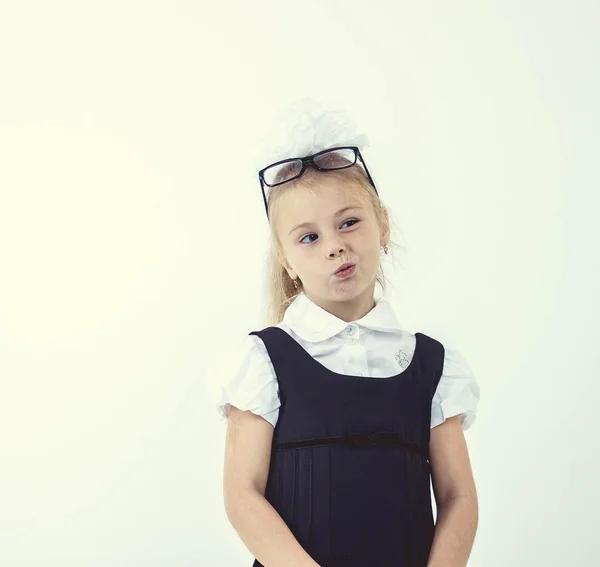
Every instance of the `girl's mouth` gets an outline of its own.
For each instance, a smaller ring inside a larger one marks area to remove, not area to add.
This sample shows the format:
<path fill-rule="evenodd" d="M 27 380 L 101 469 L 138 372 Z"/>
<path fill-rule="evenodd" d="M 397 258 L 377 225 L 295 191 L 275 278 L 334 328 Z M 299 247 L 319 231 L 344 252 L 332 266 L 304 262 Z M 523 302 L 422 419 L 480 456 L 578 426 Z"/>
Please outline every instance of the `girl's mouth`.
<path fill-rule="evenodd" d="M 355 269 L 355 265 L 351 265 L 345 269 L 339 271 L 335 273 L 335 277 L 343 278 L 347 277 L 353 273 Z"/>

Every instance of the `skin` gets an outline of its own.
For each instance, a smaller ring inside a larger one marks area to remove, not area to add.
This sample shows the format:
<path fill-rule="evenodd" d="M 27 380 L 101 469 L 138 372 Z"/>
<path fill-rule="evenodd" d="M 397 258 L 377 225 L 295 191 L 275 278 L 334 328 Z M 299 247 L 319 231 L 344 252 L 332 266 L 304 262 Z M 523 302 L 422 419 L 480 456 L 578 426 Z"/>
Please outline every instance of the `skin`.
<path fill-rule="evenodd" d="M 360 319 L 374 307 L 374 290 L 376 282 L 376 273 L 380 260 L 381 248 L 390 242 L 388 211 L 384 210 L 386 226 L 383 232 L 379 231 L 373 211 L 364 209 L 362 204 L 347 189 L 341 180 L 330 178 L 324 180 L 314 190 L 314 194 L 299 187 L 283 195 L 276 227 L 284 252 L 280 261 L 292 279 L 300 278 L 306 295 L 317 305 L 341 319 L 348 322 Z M 356 264 L 354 273 L 343 280 L 333 273 L 345 262 Z M 358 208 L 336 215 L 338 211 L 349 204 Z M 292 230 L 296 225 L 307 222 L 311 224 Z"/>
<path fill-rule="evenodd" d="M 429 447 L 432 470 L 432 481 L 437 509 L 436 527 L 427 567 L 465 567 L 469 559 L 477 530 L 479 516 L 478 499 L 467 446 L 459 415 L 449 418 L 431 430 Z"/>

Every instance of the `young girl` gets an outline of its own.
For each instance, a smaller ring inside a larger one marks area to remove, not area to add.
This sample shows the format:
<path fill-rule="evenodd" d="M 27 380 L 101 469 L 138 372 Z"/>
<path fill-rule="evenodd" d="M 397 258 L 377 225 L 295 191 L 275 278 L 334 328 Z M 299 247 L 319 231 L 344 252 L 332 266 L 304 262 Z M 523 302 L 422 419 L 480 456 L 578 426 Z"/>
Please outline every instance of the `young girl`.
<path fill-rule="evenodd" d="M 462 356 L 428 335 L 402 329 L 388 300 L 374 297 L 376 280 L 385 291 L 385 281 L 380 272 L 381 251 L 386 256 L 390 239 L 389 218 L 357 144 L 340 142 L 339 125 L 329 124 L 327 112 L 302 131 L 308 138 L 302 153 L 292 153 L 260 170 L 259 179 L 272 240 L 270 279 L 271 322 L 268 327 L 250 333 L 220 357 L 214 402 L 228 421 L 223 482 L 225 507 L 229 520 L 255 559 L 252 567 L 465 567 L 471 550 L 478 519 L 477 498 L 463 432 L 474 422 L 480 387 Z M 430 482 L 435 494 L 437 520 L 434 526 Z M 314 131 L 328 134 L 315 140 Z"/>

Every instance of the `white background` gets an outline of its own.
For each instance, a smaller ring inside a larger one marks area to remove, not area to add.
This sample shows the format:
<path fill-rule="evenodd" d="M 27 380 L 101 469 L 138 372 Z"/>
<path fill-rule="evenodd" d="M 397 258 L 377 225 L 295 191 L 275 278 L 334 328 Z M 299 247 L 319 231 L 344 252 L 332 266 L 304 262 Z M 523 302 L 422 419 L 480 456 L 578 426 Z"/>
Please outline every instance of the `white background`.
<path fill-rule="evenodd" d="M 256 138 L 275 113 L 303 96 L 340 102 L 370 139 L 363 154 L 398 231 L 392 237 L 407 250 L 385 266 L 397 315 L 408 330 L 428 333 L 464 355 L 480 382 L 482 395 L 476 422 L 466 434 L 479 495 L 480 522 L 469 566 L 596 566 L 599 385 L 598 316 L 599 264 L 599 4 L 592 1 L 490 1 L 420 2 L 306 1 L 302 2 L 184 1 L 27 2 L 1 0 L 0 13 L 0 563 L 4 567 L 249 566 L 253 559 L 225 517 L 221 485 L 225 426 L 206 398 L 203 369 L 216 348 L 264 325 L 261 319 L 267 223 L 255 167 Z"/>

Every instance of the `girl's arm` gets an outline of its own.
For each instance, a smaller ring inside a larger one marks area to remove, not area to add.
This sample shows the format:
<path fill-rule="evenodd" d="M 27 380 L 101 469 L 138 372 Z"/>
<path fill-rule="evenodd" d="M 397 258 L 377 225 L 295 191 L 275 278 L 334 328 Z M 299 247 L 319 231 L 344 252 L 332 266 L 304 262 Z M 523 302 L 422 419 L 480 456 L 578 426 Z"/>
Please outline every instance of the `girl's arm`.
<path fill-rule="evenodd" d="M 437 515 L 434 538 L 427 567 L 465 567 L 469 558 L 474 540 L 478 523 L 478 504 L 476 490 L 461 422 L 461 418 L 457 414 L 431 430 L 429 447 L 432 470 L 432 482 L 436 501 Z"/>
<path fill-rule="evenodd" d="M 274 427 L 260 416 L 231 406 L 227 428 L 223 487 L 226 513 L 232 525 L 246 546 L 256 559 L 266 567 L 319 567 L 299 543 L 281 517 L 264 496 L 270 463 L 271 449 Z"/>

